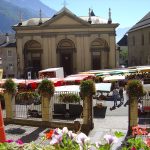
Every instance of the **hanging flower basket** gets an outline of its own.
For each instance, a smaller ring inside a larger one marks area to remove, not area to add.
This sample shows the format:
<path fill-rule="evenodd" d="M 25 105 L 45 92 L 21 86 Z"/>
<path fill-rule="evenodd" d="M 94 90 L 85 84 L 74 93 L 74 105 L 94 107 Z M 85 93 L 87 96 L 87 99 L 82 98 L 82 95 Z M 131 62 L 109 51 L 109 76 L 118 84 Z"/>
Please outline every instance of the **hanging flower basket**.
<path fill-rule="evenodd" d="M 17 91 L 17 84 L 11 79 L 7 79 L 4 84 L 3 87 L 5 90 L 4 91 L 14 95 Z"/>
<path fill-rule="evenodd" d="M 82 98 L 85 97 L 91 96 L 95 94 L 96 92 L 95 85 L 94 81 L 90 80 L 84 80 L 86 81 L 82 81 L 80 85 L 80 90 L 81 94 L 80 92 Z"/>
<path fill-rule="evenodd" d="M 130 98 L 131 97 L 140 97 L 144 96 L 145 92 L 144 91 L 143 86 L 140 80 L 130 80 L 129 82 L 128 80 L 127 87 L 127 92 Z"/>
<path fill-rule="evenodd" d="M 54 95 L 54 83 L 51 81 L 47 79 L 45 79 L 39 84 L 38 88 L 38 91 L 42 96 L 50 98 L 51 97 Z"/>
<path fill-rule="evenodd" d="M 76 103 L 80 102 L 80 96 L 76 95 L 78 94 L 70 93 L 66 93 L 68 94 L 60 94 L 58 98 L 60 102 L 69 103 Z"/>
<path fill-rule="evenodd" d="M 31 104 L 35 102 L 34 101 L 37 99 L 40 99 L 40 95 L 38 93 L 30 91 L 29 92 L 25 91 L 26 92 L 19 92 L 16 96 L 16 102 L 19 104 L 25 104 L 23 103 L 27 104 Z"/>

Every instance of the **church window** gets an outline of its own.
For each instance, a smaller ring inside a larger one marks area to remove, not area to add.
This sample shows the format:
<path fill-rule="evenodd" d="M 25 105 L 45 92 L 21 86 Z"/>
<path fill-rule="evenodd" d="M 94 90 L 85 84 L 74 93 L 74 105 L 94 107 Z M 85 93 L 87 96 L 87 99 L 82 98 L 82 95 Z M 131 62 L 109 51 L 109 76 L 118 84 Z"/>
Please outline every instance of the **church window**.
<path fill-rule="evenodd" d="M 7 56 L 10 57 L 12 57 L 12 51 L 10 50 L 7 51 Z"/>
<path fill-rule="evenodd" d="M 13 70 L 13 66 L 14 67 L 12 63 L 9 63 L 8 65 L 8 69 L 11 70 Z"/>

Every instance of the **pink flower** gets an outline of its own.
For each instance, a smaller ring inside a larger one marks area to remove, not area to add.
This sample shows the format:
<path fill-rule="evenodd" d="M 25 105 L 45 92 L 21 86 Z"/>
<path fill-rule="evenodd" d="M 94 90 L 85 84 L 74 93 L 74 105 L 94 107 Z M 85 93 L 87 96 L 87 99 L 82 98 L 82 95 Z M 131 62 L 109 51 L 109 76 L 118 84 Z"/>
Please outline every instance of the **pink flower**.
<path fill-rule="evenodd" d="M 23 143 L 19 138 L 16 142 L 17 144 L 22 145 Z"/>
<path fill-rule="evenodd" d="M 147 137 L 145 141 L 144 141 L 149 148 L 150 146 L 150 138 L 148 136 L 148 139 Z"/>
<path fill-rule="evenodd" d="M 10 143 L 14 142 L 14 140 L 10 139 L 11 140 L 7 140 L 4 142 Z"/>

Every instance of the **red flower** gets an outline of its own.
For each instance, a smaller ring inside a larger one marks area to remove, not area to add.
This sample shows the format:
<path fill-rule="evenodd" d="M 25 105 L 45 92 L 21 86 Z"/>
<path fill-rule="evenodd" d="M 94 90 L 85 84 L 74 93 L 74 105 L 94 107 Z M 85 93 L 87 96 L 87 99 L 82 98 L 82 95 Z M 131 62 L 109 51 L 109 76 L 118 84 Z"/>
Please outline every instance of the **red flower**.
<path fill-rule="evenodd" d="M 138 150 L 134 147 L 132 147 L 131 150 Z"/>
<path fill-rule="evenodd" d="M 136 127 L 132 127 L 132 134 L 133 136 L 138 135 L 147 135 L 148 133 L 146 130 L 146 128 L 138 127 L 140 126 L 134 126 Z"/>
<path fill-rule="evenodd" d="M 47 133 L 46 132 L 46 137 L 47 139 L 51 139 L 52 136 L 54 132 L 55 131 L 51 130 Z"/>
<path fill-rule="evenodd" d="M 150 146 L 150 138 L 147 138 L 145 141 L 146 144 L 149 148 Z"/>

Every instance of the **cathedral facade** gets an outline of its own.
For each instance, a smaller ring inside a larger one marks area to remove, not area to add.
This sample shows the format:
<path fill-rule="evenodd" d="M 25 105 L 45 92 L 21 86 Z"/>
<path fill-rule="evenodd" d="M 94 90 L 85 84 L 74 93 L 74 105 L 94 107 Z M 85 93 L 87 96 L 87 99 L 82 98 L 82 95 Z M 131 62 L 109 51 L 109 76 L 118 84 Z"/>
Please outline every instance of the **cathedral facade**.
<path fill-rule="evenodd" d="M 85 17 L 78 17 L 68 9 L 64 7 L 51 18 L 42 18 L 41 16 L 38 18 L 33 18 L 26 21 L 21 22 L 17 25 L 14 25 L 13 28 L 15 30 L 16 34 L 17 54 L 20 61 L 18 65 L 18 71 L 20 75 L 24 75 L 29 71 L 31 71 L 32 75 L 43 69 L 55 67 L 64 67 L 65 76 L 83 71 L 92 70 L 111 68 L 115 68 L 117 65 L 117 58 L 116 41 L 115 36 L 116 34 L 115 29 L 120 24 L 116 23 L 112 23 L 111 19 L 111 15 L 109 11 L 109 19 L 107 20 L 101 18 L 94 15 L 93 11 L 89 10 L 89 16 Z"/>

